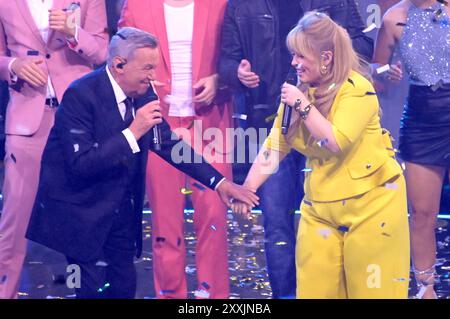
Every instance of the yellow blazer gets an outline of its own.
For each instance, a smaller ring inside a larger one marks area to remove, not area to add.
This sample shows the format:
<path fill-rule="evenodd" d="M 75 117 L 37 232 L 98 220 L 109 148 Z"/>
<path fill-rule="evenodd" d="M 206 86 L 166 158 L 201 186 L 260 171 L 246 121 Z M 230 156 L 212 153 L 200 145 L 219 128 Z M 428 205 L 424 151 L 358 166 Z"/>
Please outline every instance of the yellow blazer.
<path fill-rule="evenodd" d="M 293 148 L 302 153 L 307 157 L 305 173 L 305 198 L 315 201 L 325 202 L 340 200 L 363 194 L 397 176 L 402 174 L 402 170 L 396 160 L 389 133 L 380 127 L 379 104 L 372 84 L 359 73 L 352 71 L 347 82 L 341 86 L 332 105 L 328 118 L 332 124 L 334 135 L 341 150 L 339 153 L 332 153 L 324 147 L 319 145 L 318 141 L 313 141 L 309 132 L 303 122 L 299 126 L 291 128 L 298 131 L 289 143 L 281 132 L 281 125 L 283 109 L 280 105 L 273 127 L 265 143 L 266 147 L 286 154 Z"/>

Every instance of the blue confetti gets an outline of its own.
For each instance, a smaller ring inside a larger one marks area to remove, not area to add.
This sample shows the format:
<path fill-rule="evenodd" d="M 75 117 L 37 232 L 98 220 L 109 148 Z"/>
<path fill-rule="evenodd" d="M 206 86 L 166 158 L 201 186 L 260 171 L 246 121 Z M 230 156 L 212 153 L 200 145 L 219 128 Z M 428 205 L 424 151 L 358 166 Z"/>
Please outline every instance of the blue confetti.
<path fill-rule="evenodd" d="M 338 229 L 339 231 L 344 232 L 348 232 L 349 231 L 349 227 L 345 226 L 339 226 Z"/>

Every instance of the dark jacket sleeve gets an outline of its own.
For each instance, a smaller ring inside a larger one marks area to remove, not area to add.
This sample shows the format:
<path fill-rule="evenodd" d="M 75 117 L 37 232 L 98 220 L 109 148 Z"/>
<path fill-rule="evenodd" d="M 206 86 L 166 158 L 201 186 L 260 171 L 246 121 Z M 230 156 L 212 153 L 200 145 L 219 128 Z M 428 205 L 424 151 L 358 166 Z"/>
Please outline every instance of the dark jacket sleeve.
<path fill-rule="evenodd" d="M 353 46 L 356 52 L 367 61 L 370 62 L 373 56 L 374 44 L 373 40 L 362 31 L 366 28 L 366 26 L 359 12 L 357 3 L 353 0 L 345 0 L 346 5 L 347 17 L 343 21 L 339 21 L 344 27 L 348 32 L 352 40 Z"/>
<path fill-rule="evenodd" d="M 176 136 L 176 134 L 172 132 L 168 124 L 165 120 L 160 125 L 162 141 L 161 150 L 157 151 L 153 149 L 152 145 L 150 145 L 150 149 L 167 162 L 177 169 L 183 172 L 213 190 L 214 190 L 217 185 L 224 177 L 201 156 L 197 153 L 185 142 Z M 150 133 L 152 135 L 151 130 Z"/>
<path fill-rule="evenodd" d="M 374 43 L 372 39 L 362 32 L 366 27 L 366 26 L 359 12 L 357 3 L 353 0 L 334 0 L 330 1 L 316 0 L 312 2 L 312 9 L 315 10 L 327 13 L 334 21 L 346 29 L 349 35 L 352 40 L 353 46 L 356 52 L 367 61 L 371 61 L 374 48 Z"/>
<path fill-rule="evenodd" d="M 56 115 L 55 126 L 56 134 L 60 140 L 60 145 L 63 149 L 65 163 L 71 174 L 84 178 L 89 178 L 118 166 L 126 159 L 132 156 L 132 151 L 124 135 L 120 131 L 110 136 L 101 142 L 95 139 L 95 112 L 94 114 L 95 101 L 90 99 L 84 94 L 80 94 L 83 88 L 69 88 L 64 95 L 62 102 Z"/>
<path fill-rule="evenodd" d="M 244 56 L 242 44 L 240 40 L 239 31 L 235 18 L 236 1 L 230 0 L 227 5 L 222 26 L 221 47 L 219 62 L 219 74 L 221 83 L 230 86 L 234 89 L 239 90 L 244 90 L 244 87 L 238 78 L 237 73 L 238 67 Z"/>

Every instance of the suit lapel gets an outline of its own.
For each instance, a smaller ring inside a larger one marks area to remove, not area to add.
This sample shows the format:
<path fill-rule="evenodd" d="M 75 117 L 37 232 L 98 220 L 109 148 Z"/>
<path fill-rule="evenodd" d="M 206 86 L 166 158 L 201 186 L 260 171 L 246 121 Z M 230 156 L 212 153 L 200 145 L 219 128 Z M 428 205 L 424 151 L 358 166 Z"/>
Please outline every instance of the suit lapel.
<path fill-rule="evenodd" d="M 124 122 L 119 111 L 113 88 L 106 71 L 106 66 L 98 70 L 100 79 L 99 91 L 99 97 L 103 103 L 104 123 L 107 128 L 112 135 L 116 134 L 124 129 Z"/>
<path fill-rule="evenodd" d="M 25 22 L 28 26 L 30 28 L 31 32 L 36 39 L 38 40 L 41 45 L 45 47 L 45 43 L 41 36 L 34 19 L 32 15 L 31 14 L 30 9 L 28 5 L 27 0 L 17 0 L 15 2 Z"/>
<path fill-rule="evenodd" d="M 199 79 L 200 67 L 202 63 L 201 58 L 202 60 L 203 55 L 202 55 L 204 44 L 204 40 L 207 30 L 209 14 L 210 10 L 210 6 L 213 1 L 205 0 L 196 0 L 194 6 L 194 27 L 192 47 L 192 59 L 193 81 L 197 81 Z"/>
<path fill-rule="evenodd" d="M 169 74 L 171 73 L 169 48 L 168 41 L 166 25 L 165 21 L 164 6 L 164 0 L 148 0 L 147 3 L 149 7 L 149 12 L 151 12 L 152 17 L 150 19 L 154 25 L 154 30 L 156 30 L 156 35 L 158 39 L 162 58 L 164 64 Z"/>

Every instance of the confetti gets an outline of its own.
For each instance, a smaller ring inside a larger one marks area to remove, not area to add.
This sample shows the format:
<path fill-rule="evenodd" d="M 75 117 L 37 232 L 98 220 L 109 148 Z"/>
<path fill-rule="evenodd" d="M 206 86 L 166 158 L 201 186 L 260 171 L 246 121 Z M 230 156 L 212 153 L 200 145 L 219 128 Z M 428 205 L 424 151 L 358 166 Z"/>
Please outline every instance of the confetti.
<path fill-rule="evenodd" d="M 4 284 L 6 282 L 7 278 L 7 276 L 5 275 L 3 275 L 0 280 L 0 284 Z"/>
<path fill-rule="evenodd" d="M 448 1 L 444 0 L 436 0 L 443 5 L 448 6 Z"/>
<path fill-rule="evenodd" d="M 186 188 L 181 188 L 183 189 L 180 189 L 181 194 L 186 195 L 190 195 L 194 192 L 193 191 Z"/>
<path fill-rule="evenodd" d="M 214 183 L 216 179 L 216 177 L 212 177 L 210 180 L 210 185 L 211 187 Z"/>
<path fill-rule="evenodd" d="M 17 163 L 17 161 L 15 155 L 11 153 L 11 157 L 10 155 L 11 159 L 15 162 L 13 163 Z"/>
<path fill-rule="evenodd" d="M 248 116 L 245 114 L 233 114 L 232 118 L 234 119 L 238 119 L 246 121 Z"/>
<path fill-rule="evenodd" d="M 362 31 L 363 33 L 367 33 L 377 28 L 376 24 L 374 23 L 372 23 L 372 24 L 367 27 L 367 28 Z"/>
<path fill-rule="evenodd" d="M 210 297 L 210 293 L 204 290 L 197 290 L 194 292 L 194 296 L 198 298 L 209 299 Z"/>
<path fill-rule="evenodd" d="M 156 242 L 165 242 L 165 238 L 161 237 L 157 237 L 156 240 Z"/>
<path fill-rule="evenodd" d="M 311 168 L 305 168 L 301 170 L 301 171 L 305 173 L 309 173 L 313 171 L 313 169 Z"/>
<path fill-rule="evenodd" d="M 272 122 L 278 115 L 277 113 L 271 115 L 265 119 L 265 122 L 268 123 Z"/>
<path fill-rule="evenodd" d="M 110 287 L 110 283 L 106 283 L 103 287 L 98 289 L 99 294 L 100 293 L 104 293 L 103 292 Z"/>
<path fill-rule="evenodd" d="M 170 294 L 174 294 L 175 292 L 175 290 L 161 290 L 160 293 L 162 295 Z"/>
<path fill-rule="evenodd" d="M 327 90 L 329 91 L 333 89 L 336 85 L 336 83 L 332 83 L 328 88 Z"/>
<path fill-rule="evenodd" d="M 196 273 L 196 269 L 195 265 L 187 265 L 185 268 L 185 273 L 189 275 L 192 275 Z"/>
<path fill-rule="evenodd" d="M 95 265 L 95 266 L 102 267 L 107 267 L 108 265 L 109 264 L 104 261 L 98 261 Z"/>
<path fill-rule="evenodd" d="M 384 65 L 380 67 L 379 66 L 376 70 L 377 74 L 381 74 L 390 70 L 390 66 L 391 65 L 388 64 Z"/>
<path fill-rule="evenodd" d="M 386 183 L 385 186 L 387 189 L 397 190 L 398 188 L 398 184 L 394 183 Z"/>
<path fill-rule="evenodd" d="M 407 25 L 406 23 L 399 22 L 395 24 L 397 25 L 395 26 L 402 26 L 403 27 Z"/>
<path fill-rule="evenodd" d="M 283 246 L 287 245 L 287 242 L 281 241 L 277 242 L 274 244 L 277 246 Z"/>
<path fill-rule="evenodd" d="M 328 139 L 325 139 L 318 141 L 317 144 L 319 147 L 322 147 L 328 144 L 329 143 Z"/>
<path fill-rule="evenodd" d="M 326 239 L 331 235 L 332 231 L 329 229 L 321 229 L 319 230 L 318 231 L 319 235 L 320 235 L 325 239 Z"/>
<path fill-rule="evenodd" d="M 313 206 L 312 203 L 306 200 L 303 200 L 304 203 L 309 206 Z"/>
<path fill-rule="evenodd" d="M 79 144 L 74 144 L 73 147 L 74 147 L 74 151 L 75 153 L 79 152 Z"/>
<path fill-rule="evenodd" d="M 70 132 L 71 134 L 75 134 L 79 135 L 86 134 L 86 131 L 77 129 L 71 129 Z"/>
<path fill-rule="evenodd" d="M 215 231 L 217 230 L 216 226 L 212 225 L 211 224 L 211 229 Z"/>
<path fill-rule="evenodd" d="M 339 231 L 344 232 L 348 232 L 349 231 L 349 227 L 345 226 L 339 226 L 338 229 Z"/>

